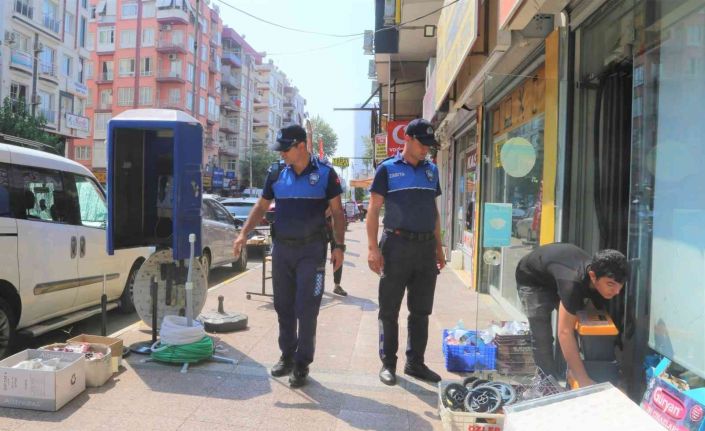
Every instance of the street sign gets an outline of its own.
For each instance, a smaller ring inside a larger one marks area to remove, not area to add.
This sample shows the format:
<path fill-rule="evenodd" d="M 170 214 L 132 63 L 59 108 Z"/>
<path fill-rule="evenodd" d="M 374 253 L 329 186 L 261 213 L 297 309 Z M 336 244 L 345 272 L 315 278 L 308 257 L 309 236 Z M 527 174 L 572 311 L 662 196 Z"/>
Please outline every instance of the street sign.
<path fill-rule="evenodd" d="M 347 168 L 349 165 L 349 158 L 345 157 L 334 157 L 332 160 L 333 165 L 339 167 L 343 168 Z"/>
<path fill-rule="evenodd" d="M 387 136 L 385 133 L 375 134 L 374 146 L 375 144 L 375 161 L 381 161 L 387 158 Z"/>

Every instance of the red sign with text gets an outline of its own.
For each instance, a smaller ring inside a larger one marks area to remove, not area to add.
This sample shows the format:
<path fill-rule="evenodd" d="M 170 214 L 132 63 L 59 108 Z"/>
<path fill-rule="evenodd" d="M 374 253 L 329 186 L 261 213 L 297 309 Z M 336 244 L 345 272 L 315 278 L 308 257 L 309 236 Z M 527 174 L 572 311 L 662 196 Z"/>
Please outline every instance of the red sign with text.
<path fill-rule="evenodd" d="M 405 131 L 407 124 L 408 126 L 409 121 L 390 121 L 387 126 L 387 153 L 389 157 L 394 156 L 398 151 L 403 150 L 404 144 Z"/>

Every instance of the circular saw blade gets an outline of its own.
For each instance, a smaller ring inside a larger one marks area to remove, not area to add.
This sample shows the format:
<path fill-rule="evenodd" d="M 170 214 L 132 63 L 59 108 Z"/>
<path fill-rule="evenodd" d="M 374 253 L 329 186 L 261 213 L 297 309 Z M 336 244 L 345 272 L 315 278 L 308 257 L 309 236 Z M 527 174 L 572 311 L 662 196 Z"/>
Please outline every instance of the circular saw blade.
<path fill-rule="evenodd" d="M 153 276 L 157 284 L 157 309 L 158 325 L 159 327 L 164 316 L 171 315 L 181 315 L 185 313 L 186 301 L 185 283 L 188 266 L 188 259 L 184 263 L 184 270 L 180 269 L 178 263 L 173 260 L 172 249 L 164 249 L 154 253 L 140 267 L 135 280 L 133 294 L 135 308 L 140 318 L 151 328 L 152 322 L 152 302 L 150 290 L 150 282 Z M 205 304 L 207 295 L 207 281 L 201 265 L 198 259 L 194 259 L 192 273 L 193 291 L 192 298 L 193 316 L 198 316 Z M 182 271 L 181 281 L 177 275 L 171 285 L 169 290 L 166 277 L 162 278 L 163 273 L 162 268 L 163 264 L 170 265 L 175 265 L 175 272 Z"/>

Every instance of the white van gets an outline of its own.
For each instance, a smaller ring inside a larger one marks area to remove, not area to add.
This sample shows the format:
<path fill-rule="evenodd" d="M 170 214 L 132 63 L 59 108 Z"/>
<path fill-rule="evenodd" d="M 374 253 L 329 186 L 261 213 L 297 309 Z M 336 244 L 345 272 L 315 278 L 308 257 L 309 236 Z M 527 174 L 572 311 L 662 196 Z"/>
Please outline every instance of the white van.
<path fill-rule="evenodd" d="M 107 210 L 105 193 L 90 171 L 78 163 L 56 155 L 12 145 L 0 143 L 0 358 L 6 355 L 17 331 L 30 336 L 36 336 L 99 313 L 104 277 L 109 310 L 118 307 L 124 312 L 133 312 L 132 283 L 141 264 L 152 251 L 147 247 L 116 251 L 115 255 L 109 256 L 106 251 L 106 234 Z"/>

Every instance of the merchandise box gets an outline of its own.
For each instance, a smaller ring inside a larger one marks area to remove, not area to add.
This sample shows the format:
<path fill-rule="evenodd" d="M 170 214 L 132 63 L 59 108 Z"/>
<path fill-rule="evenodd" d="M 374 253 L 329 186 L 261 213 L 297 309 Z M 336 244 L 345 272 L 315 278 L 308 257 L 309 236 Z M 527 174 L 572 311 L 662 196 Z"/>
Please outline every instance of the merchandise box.
<path fill-rule="evenodd" d="M 67 344 L 76 343 L 82 343 L 103 344 L 109 346 L 111 353 L 111 371 L 114 373 L 118 372 L 123 352 L 123 340 L 119 338 L 115 338 L 95 335 L 82 334 L 67 340 Z"/>
<path fill-rule="evenodd" d="M 35 410 L 56 411 L 86 389 L 85 375 L 85 362 L 84 355 L 80 353 L 57 352 L 28 349 L 0 361 L 0 406 Z M 47 360 L 59 358 L 61 367 L 55 371 L 49 371 L 33 369 L 11 368 L 23 361 L 35 359 Z"/>
<path fill-rule="evenodd" d="M 705 431 L 705 388 L 686 390 L 681 390 L 673 383 L 666 379 L 665 372 L 670 365 L 670 360 L 664 358 L 656 367 L 651 369 L 651 377 L 642 401 L 641 407 L 666 429 L 676 431 Z"/>

